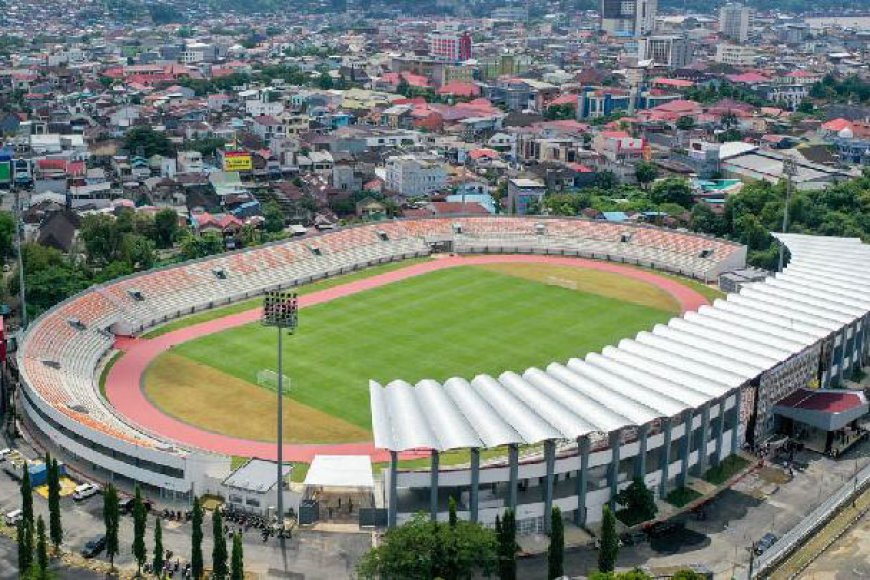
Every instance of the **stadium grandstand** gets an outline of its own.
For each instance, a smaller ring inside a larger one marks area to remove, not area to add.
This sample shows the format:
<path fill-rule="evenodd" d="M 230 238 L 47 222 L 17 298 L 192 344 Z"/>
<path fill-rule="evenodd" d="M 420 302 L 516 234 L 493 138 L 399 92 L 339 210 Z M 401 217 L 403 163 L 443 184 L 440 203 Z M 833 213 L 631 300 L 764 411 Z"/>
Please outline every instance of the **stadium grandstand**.
<path fill-rule="evenodd" d="M 395 458 L 405 449 L 431 450 L 434 464 L 441 450 L 471 449 L 472 466 L 446 472 L 400 472 L 395 461 L 384 479 L 383 500 L 393 524 L 407 516 L 422 494 L 439 500 L 426 506 L 442 514 L 442 488 L 464 489 L 468 516 L 488 522 L 495 502 L 515 504 L 526 525 L 543 526 L 543 508 L 553 501 L 593 521 L 629 472 L 644 472 L 651 483 L 670 481 L 723 456 L 747 438 L 755 439 L 772 430 L 771 408 L 779 400 L 817 377 L 825 385 L 841 376 L 865 349 L 863 322 L 867 312 L 867 249 L 855 240 L 783 236 L 794 256 L 788 270 L 765 282 L 746 286 L 740 293 L 597 354 L 517 375 L 451 380 L 442 385 L 427 380 L 414 387 L 401 383 L 371 387 L 375 442 Z M 146 432 L 118 414 L 99 393 L 97 370 L 118 336 L 135 335 L 154 326 L 185 315 L 376 264 L 446 251 L 461 253 L 535 253 L 586 257 L 635 264 L 706 280 L 745 264 L 745 246 L 707 237 L 643 226 L 560 218 L 494 217 L 389 221 L 305 237 L 156 270 L 93 287 L 47 311 L 28 328 L 15 355 L 21 384 L 18 405 L 28 428 L 70 464 L 100 480 L 142 484 L 149 494 L 185 498 L 204 489 L 207 481 L 226 477 L 230 459 L 179 445 L 169 433 Z M 507 445 L 511 460 L 504 466 L 479 467 L 479 450 L 498 445 Z M 527 445 L 542 445 L 544 459 L 526 460 Z M 480 486 L 492 488 L 493 498 L 481 499 Z M 585 481 L 583 497 L 573 482 Z"/>

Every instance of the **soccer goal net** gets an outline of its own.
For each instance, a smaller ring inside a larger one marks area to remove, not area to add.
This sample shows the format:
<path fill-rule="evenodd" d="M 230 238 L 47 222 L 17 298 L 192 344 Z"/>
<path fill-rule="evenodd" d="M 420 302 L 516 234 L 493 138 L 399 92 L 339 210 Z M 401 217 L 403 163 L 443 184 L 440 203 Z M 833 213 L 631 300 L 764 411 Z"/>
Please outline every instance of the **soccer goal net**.
<path fill-rule="evenodd" d="M 278 379 L 279 375 L 276 371 L 268 369 L 262 369 L 257 374 L 257 385 L 268 388 L 268 389 L 277 391 L 278 387 Z M 282 383 L 283 391 L 286 392 L 290 389 L 290 378 L 285 375 L 282 375 Z"/>

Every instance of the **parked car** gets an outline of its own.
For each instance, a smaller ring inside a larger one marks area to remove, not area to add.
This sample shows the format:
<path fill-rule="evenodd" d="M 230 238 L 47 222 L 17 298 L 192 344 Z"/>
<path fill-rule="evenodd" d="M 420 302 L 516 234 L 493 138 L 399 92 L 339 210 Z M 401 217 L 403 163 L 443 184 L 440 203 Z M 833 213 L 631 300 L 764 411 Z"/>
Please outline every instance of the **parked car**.
<path fill-rule="evenodd" d="M 626 532 L 620 535 L 620 540 L 624 545 L 629 546 L 641 544 L 647 540 L 646 534 L 640 531 L 635 531 L 631 532 Z"/>
<path fill-rule="evenodd" d="M 82 557 L 89 559 L 97 556 L 106 548 L 106 537 L 102 535 L 94 538 L 87 542 L 81 551 Z"/>
<path fill-rule="evenodd" d="M 667 535 L 677 529 L 677 525 L 669 521 L 662 521 L 654 524 L 646 529 L 647 534 L 651 537 L 662 537 Z"/>
<path fill-rule="evenodd" d="M 5 461 L 12 452 L 12 450 L 8 448 L 3 448 L 5 449 L 0 450 L 0 461 Z"/>
<path fill-rule="evenodd" d="M 98 494 L 100 490 L 98 486 L 89 483 L 85 483 L 80 485 L 75 488 L 73 495 L 73 499 L 76 501 L 81 501 Z"/>
<path fill-rule="evenodd" d="M 20 508 L 7 513 L 5 516 L 5 522 L 7 526 L 14 526 L 18 524 L 23 518 L 23 512 Z"/>
<path fill-rule="evenodd" d="M 755 551 L 757 555 L 761 555 L 774 545 L 779 538 L 774 534 L 769 532 L 764 535 L 756 544 Z"/>

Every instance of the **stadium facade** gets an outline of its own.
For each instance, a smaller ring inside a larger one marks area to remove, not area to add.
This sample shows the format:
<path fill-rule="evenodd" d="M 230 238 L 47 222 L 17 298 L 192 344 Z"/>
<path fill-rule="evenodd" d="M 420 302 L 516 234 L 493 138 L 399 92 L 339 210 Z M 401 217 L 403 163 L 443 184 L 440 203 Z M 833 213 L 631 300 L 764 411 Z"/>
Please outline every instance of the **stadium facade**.
<path fill-rule="evenodd" d="M 434 383 L 371 385 L 375 444 L 397 454 L 407 450 L 430 450 L 435 467 L 440 453 L 450 449 L 470 449 L 472 465 L 463 469 L 399 470 L 395 461 L 384 481 L 384 500 L 392 524 L 401 521 L 422 505 L 444 518 L 447 494 L 457 494 L 468 517 L 490 522 L 499 507 L 514 504 L 523 526 L 542 527 L 547 505 L 560 505 L 582 522 L 600 518 L 600 507 L 635 473 L 662 491 L 716 462 L 748 440 L 757 441 L 773 429 L 772 405 L 799 387 L 838 381 L 866 350 L 864 324 L 869 307 L 867 249 L 858 240 L 782 236 L 794 256 L 788 270 L 762 283 L 752 284 L 721 301 L 585 358 L 522 373 Z M 703 236 L 642 226 L 562 218 L 495 217 L 390 221 L 327 233 L 204 259 L 95 286 L 47 311 L 29 327 L 15 356 L 21 383 L 16 402 L 27 429 L 72 465 L 98 480 L 140 484 L 151 494 L 186 498 L 227 477 L 230 459 L 183 446 L 168 433 L 147 432 L 117 413 L 99 392 L 97 376 L 118 335 L 135 334 L 174 318 L 376 264 L 444 251 L 463 253 L 531 253 L 575 256 L 635 264 L 706 280 L 745 265 L 746 247 Z M 501 465 L 479 465 L 480 451 L 504 445 L 510 460 Z"/>

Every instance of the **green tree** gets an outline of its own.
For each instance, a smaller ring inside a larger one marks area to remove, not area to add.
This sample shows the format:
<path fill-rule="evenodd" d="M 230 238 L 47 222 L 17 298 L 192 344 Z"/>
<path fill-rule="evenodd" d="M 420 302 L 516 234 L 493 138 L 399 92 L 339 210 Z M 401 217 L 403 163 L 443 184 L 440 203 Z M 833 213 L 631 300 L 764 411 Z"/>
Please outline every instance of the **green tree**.
<path fill-rule="evenodd" d="M 116 225 L 116 218 L 106 214 L 91 214 L 83 217 L 80 228 L 80 237 L 83 241 L 88 258 L 92 263 L 101 264 L 106 264 L 114 260 L 117 255 L 120 245 L 120 233 Z"/>
<path fill-rule="evenodd" d="M 551 522 L 550 540 L 547 553 L 548 559 L 548 579 L 564 577 L 564 524 L 562 520 L 561 511 L 558 506 L 552 507 Z"/>
<path fill-rule="evenodd" d="M 618 180 L 615 174 L 610 171 L 602 171 L 597 173 L 594 180 L 594 186 L 604 190 L 610 190 L 615 189 L 618 185 Z"/>
<path fill-rule="evenodd" d="M 655 501 L 653 492 L 646 486 L 645 482 L 642 478 L 638 477 L 633 479 L 632 483 L 627 487 L 618 493 L 616 497 L 616 503 L 624 508 L 616 513 L 619 518 L 628 525 L 632 525 L 653 519 L 658 511 Z"/>
<path fill-rule="evenodd" d="M 133 508 L 133 526 L 134 534 L 132 548 L 132 552 L 137 563 L 137 574 L 141 574 L 142 565 L 147 561 L 147 551 L 145 541 L 145 537 L 147 517 L 146 510 L 142 499 L 140 487 L 136 485 Z"/>
<path fill-rule="evenodd" d="M 602 527 L 598 557 L 598 569 L 603 572 L 612 572 L 614 569 L 619 548 L 616 527 L 616 519 L 609 506 L 605 505 L 603 511 Z"/>
<path fill-rule="evenodd" d="M 227 563 L 227 551 L 226 536 L 224 532 L 221 513 L 216 509 L 212 514 L 213 531 L 212 569 L 213 571 L 212 577 L 216 580 L 224 580 L 228 574 Z"/>
<path fill-rule="evenodd" d="M 33 544 L 34 542 L 32 526 L 25 520 L 23 519 L 17 523 L 16 532 L 16 537 L 18 552 L 18 563 L 19 571 L 23 572 L 29 570 L 33 561 Z"/>
<path fill-rule="evenodd" d="M 168 208 L 159 211 L 155 216 L 154 220 L 155 226 L 155 243 L 158 248 L 171 248 L 178 233 L 179 225 L 178 214 L 172 209 Z"/>
<path fill-rule="evenodd" d="M 164 564 L 164 551 L 162 541 L 162 527 L 160 517 L 155 518 L 154 539 L 154 543 L 152 565 L 154 571 L 158 576 L 162 576 L 162 571 Z"/>
<path fill-rule="evenodd" d="M 231 562 L 231 580 L 244 580 L 244 562 L 243 549 L 241 537 L 237 532 L 233 537 L 232 555 Z"/>
<path fill-rule="evenodd" d="M 0 258 L 7 258 L 13 255 L 15 240 L 15 222 L 12 213 L 7 211 L 0 211 Z"/>
<path fill-rule="evenodd" d="M 448 523 L 431 521 L 427 514 L 416 514 L 409 522 L 387 531 L 382 543 L 364 556 L 358 565 L 357 570 L 361 578 L 469 578 L 477 575 L 488 576 L 497 569 L 498 557 L 498 542 L 494 532 L 477 523 L 466 521 L 458 521 L 452 526 Z"/>
<path fill-rule="evenodd" d="M 145 270 L 149 269 L 153 266 L 155 259 L 154 242 L 144 236 L 136 234 L 125 234 L 122 239 L 121 246 L 121 258 L 135 270 Z"/>
<path fill-rule="evenodd" d="M 49 534 L 55 551 L 58 551 L 63 539 L 63 530 L 61 518 L 60 499 L 60 479 L 59 466 L 56 459 L 51 459 L 48 474 L 48 496 L 49 518 Z M 48 454 L 46 454 L 46 460 L 48 460 Z"/>
<path fill-rule="evenodd" d="M 722 216 L 716 213 L 709 205 L 704 202 L 700 202 L 693 205 L 691 216 L 691 226 L 693 231 L 698 232 L 705 233 L 717 236 L 721 236 L 725 234 L 725 225 Z"/>
<path fill-rule="evenodd" d="M 451 528 L 455 528 L 458 522 L 457 511 L 457 506 L 456 501 L 452 495 L 448 499 L 448 523 Z"/>
<path fill-rule="evenodd" d="M 635 166 L 635 176 L 639 184 L 644 187 L 656 180 L 659 175 L 659 170 L 653 163 L 642 161 Z"/>
<path fill-rule="evenodd" d="M 396 86 L 396 93 L 407 97 L 411 91 L 411 87 L 409 83 L 405 77 L 400 74 L 400 77 Z"/>
<path fill-rule="evenodd" d="M 26 521 L 32 530 L 34 523 L 33 500 L 33 495 L 31 482 L 28 465 L 26 462 L 22 469 L 22 479 L 20 485 L 20 490 L 22 505 L 22 519 Z"/>
<path fill-rule="evenodd" d="M 192 543 L 191 558 L 191 570 L 193 579 L 198 580 L 203 576 L 204 564 L 202 549 L 203 532 L 202 528 L 203 522 L 203 510 L 199 498 L 194 497 L 192 509 L 192 526 L 191 539 Z"/>
<path fill-rule="evenodd" d="M 46 535 L 45 524 L 43 519 L 40 515 L 37 520 L 37 560 L 39 571 L 39 576 L 40 580 L 48 577 L 48 557 Z"/>
<path fill-rule="evenodd" d="M 671 580 L 706 580 L 707 576 L 703 574 L 690 569 L 682 569 L 677 571 L 672 575 Z"/>
<path fill-rule="evenodd" d="M 263 209 L 263 213 L 265 220 L 264 226 L 267 232 L 272 233 L 276 233 L 282 231 L 284 228 L 284 216 L 278 204 L 274 202 L 270 202 L 265 205 Z"/>
<path fill-rule="evenodd" d="M 656 204 L 673 203 L 681 206 L 687 209 L 692 207 L 694 201 L 691 189 L 687 181 L 683 179 L 675 178 L 669 178 L 656 183 L 652 188 L 650 194 L 651 201 Z"/>
<path fill-rule="evenodd" d="M 320 75 L 317 80 L 317 86 L 322 90 L 329 90 L 333 88 L 333 80 L 329 73 L 324 71 Z"/>
<path fill-rule="evenodd" d="M 695 125 L 695 121 L 693 117 L 689 116 L 680 116 L 677 120 L 675 124 L 677 129 L 684 130 L 691 130 Z"/>
<path fill-rule="evenodd" d="M 500 523 L 500 530 L 497 535 L 499 544 L 498 552 L 499 564 L 499 576 L 500 580 L 516 580 L 516 554 L 518 547 L 516 540 L 516 528 L 515 515 L 513 511 L 509 509 L 505 511 L 504 516 Z"/>
<path fill-rule="evenodd" d="M 165 134 L 155 131 L 151 126 L 136 126 L 127 131 L 124 140 L 125 147 L 131 155 L 140 155 L 149 158 L 155 155 L 170 156 L 176 152 L 173 144 Z"/>
<path fill-rule="evenodd" d="M 119 527 L 120 513 L 119 500 L 116 488 L 110 483 L 104 492 L 103 515 L 105 528 L 106 546 L 106 553 L 109 558 L 111 568 L 114 568 L 114 558 L 119 552 Z"/>

